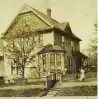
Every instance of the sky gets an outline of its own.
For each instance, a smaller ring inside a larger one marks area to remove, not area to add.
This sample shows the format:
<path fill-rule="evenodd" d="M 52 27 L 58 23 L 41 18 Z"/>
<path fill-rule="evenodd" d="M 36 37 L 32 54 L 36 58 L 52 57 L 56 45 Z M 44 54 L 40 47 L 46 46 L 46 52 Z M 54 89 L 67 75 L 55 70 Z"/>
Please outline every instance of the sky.
<path fill-rule="evenodd" d="M 52 18 L 53 18 L 59 21 L 60 22 L 69 22 L 70 25 L 73 33 L 77 35 L 78 37 L 82 39 L 81 43 L 80 44 L 81 52 L 84 49 L 86 49 L 89 43 L 92 38 L 92 36 L 94 28 L 94 24 L 96 20 L 97 6 L 97 0 L 0 0 L 0 33 L 4 33 L 9 25 L 11 23 L 13 19 L 17 14 L 23 6 L 25 4 L 27 4 L 46 14 L 46 9 L 49 8 L 52 10 L 51 14 Z"/>

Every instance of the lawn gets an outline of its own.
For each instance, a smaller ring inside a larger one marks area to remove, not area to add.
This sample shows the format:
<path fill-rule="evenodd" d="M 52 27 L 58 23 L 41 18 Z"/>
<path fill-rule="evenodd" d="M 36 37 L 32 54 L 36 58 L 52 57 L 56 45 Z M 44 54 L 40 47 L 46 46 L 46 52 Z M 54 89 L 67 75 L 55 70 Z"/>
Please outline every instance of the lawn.
<path fill-rule="evenodd" d="M 97 94 L 97 86 L 77 86 L 73 87 L 66 87 L 61 89 L 63 90 L 60 90 L 57 94 L 57 96 L 96 96 Z"/>
<path fill-rule="evenodd" d="M 0 90 L 0 97 L 32 97 L 41 96 L 41 95 L 46 93 L 48 91 L 46 89 L 42 89 L 37 88 L 33 89 L 25 89 L 13 90 L 9 89 L 11 90 Z"/>

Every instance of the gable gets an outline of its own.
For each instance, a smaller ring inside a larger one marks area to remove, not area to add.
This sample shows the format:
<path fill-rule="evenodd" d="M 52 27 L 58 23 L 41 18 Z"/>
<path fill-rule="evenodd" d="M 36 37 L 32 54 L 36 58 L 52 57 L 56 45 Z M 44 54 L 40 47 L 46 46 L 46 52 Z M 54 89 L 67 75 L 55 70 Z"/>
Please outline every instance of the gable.
<path fill-rule="evenodd" d="M 32 12 L 27 12 L 29 13 L 19 14 L 12 23 L 10 27 L 9 27 L 7 32 L 14 32 L 15 29 L 20 28 L 22 29 L 23 27 L 23 29 L 26 28 L 24 29 L 29 28 L 31 30 L 41 30 L 49 28 L 49 26 L 42 20 L 38 17 Z"/>
<path fill-rule="evenodd" d="M 71 25 L 67 24 L 64 30 L 64 31 L 70 35 L 72 35 L 72 31 L 70 26 Z"/>
<path fill-rule="evenodd" d="M 32 13 L 22 14 L 19 16 L 18 17 L 20 18 L 19 22 L 20 24 L 23 20 L 25 22 L 23 23 L 27 26 L 29 26 L 33 29 L 42 29 L 49 28 L 49 25 L 48 25 L 42 20 L 38 17 L 32 12 L 30 12 Z"/>

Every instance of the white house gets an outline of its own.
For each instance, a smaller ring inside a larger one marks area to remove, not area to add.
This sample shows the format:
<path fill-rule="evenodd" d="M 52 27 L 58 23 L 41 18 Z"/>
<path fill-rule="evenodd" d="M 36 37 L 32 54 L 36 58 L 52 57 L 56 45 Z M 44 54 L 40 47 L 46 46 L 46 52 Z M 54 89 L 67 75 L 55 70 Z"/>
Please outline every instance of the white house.
<path fill-rule="evenodd" d="M 14 19 L 10 25 L 7 30 L 3 35 L 3 37 L 6 37 L 10 31 L 14 31 L 15 28 L 23 21 L 25 21 L 27 26 L 34 27 L 32 28 L 39 31 L 35 38 L 37 38 L 37 42 L 40 47 L 35 48 L 36 57 L 35 58 L 35 63 L 33 62 L 29 64 L 29 65 L 25 67 L 25 77 L 29 77 L 33 78 L 34 77 L 38 77 L 38 66 L 40 69 L 40 76 L 42 77 L 47 73 L 51 74 L 52 73 L 59 73 L 63 71 L 66 67 L 68 70 L 68 72 L 76 73 L 82 65 L 82 59 L 83 54 L 80 53 L 80 43 L 81 39 L 76 36 L 72 31 L 69 23 L 67 22 L 61 23 L 51 17 L 51 9 L 47 9 L 47 15 L 33 8 L 28 5 L 25 5 L 22 9 Z M 13 75 L 13 73 L 18 75 L 20 75 L 15 72 L 16 71 L 15 67 L 13 67 L 14 69 L 12 71 L 11 65 L 10 67 L 8 63 L 9 59 L 4 59 L 5 75 L 8 76 Z M 35 27 L 34 25 L 33 23 L 35 23 Z M 6 42 L 5 39 L 4 42 Z M 6 47 L 6 44 L 5 45 Z"/>

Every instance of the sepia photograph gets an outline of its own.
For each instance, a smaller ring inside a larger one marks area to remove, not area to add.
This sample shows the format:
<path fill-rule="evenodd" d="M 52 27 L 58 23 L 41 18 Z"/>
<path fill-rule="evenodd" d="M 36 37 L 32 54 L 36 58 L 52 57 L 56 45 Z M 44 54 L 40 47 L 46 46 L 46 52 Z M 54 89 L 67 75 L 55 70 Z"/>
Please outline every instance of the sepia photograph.
<path fill-rule="evenodd" d="M 63 99 L 97 99 L 97 41 L 97 0 L 0 0 L 0 97 L 37 97 L 50 98 L 48 97 L 54 98 L 58 97 Z"/>

